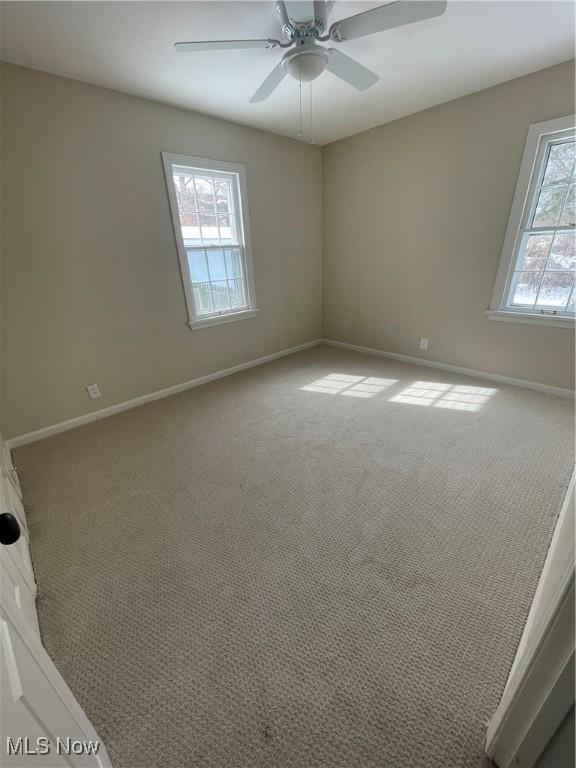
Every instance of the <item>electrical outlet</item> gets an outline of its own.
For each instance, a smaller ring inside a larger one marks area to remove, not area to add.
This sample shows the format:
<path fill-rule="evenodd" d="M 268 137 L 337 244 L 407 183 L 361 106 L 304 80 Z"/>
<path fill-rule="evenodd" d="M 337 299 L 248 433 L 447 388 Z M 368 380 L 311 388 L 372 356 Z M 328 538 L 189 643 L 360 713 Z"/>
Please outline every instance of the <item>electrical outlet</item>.
<path fill-rule="evenodd" d="M 419 346 L 420 350 L 424 350 L 424 351 L 428 349 L 428 339 L 426 338 L 422 338 L 421 337 Z"/>
<path fill-rule="evenodd" d="M 92 399 L 96 399 L 102 397 L 101 391 L 100 390 L 98 384 L 94 383 L 86 386 L 86 389 L 91 400 Z"/>

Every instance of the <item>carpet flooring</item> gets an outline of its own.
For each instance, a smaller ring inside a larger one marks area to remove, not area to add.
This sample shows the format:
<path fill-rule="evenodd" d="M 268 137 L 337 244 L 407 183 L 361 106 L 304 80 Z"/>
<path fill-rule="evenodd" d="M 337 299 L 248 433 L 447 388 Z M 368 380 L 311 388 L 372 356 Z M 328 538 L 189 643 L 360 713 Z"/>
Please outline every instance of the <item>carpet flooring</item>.
<path fill-rule="evenodd" d="M 318 347 L 15 450 L 27 503 L 34 565 L 39 588 L 39 617 L 44 644 L 108 747 L 115 768 L 477 768 L 481 763 L 485 725 L 498 703 L 526 617 L 569 478 L 573 451 L 573 404 L 561 398 L 328 347 Z"/>

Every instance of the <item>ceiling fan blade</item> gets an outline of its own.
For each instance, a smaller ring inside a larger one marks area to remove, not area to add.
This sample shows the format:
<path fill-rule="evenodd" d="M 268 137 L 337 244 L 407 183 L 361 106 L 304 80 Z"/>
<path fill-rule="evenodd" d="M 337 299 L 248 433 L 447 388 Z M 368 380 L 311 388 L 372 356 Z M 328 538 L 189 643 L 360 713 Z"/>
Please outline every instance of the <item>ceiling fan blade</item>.
<path fill-rule="evenodd" d="M 284 3 L 288 17 L 293 21 L 302 23 L 310 21 L 314 21 L 315 17 L 314 4 L 313 0 L 285 0 Z"/>
<path fill-rule="evenodd" d="M 274 91 L 279 85 L 286 75 L 286 71 L 281 61 L 271 72 L 263 82 L 251 98 L 249 102 L 253 103 L 265 101 Z"/>
<path fill-rule="evenodd" d="M 337 42 L 357 38 L 438 16 L 445 12 L 447 4 L 446 0 L 397 0 L 390 3 L 338 21 L 331 25 L 329 32 L 329 38 Z"/>
<path fill-rule="evenodd" d="M 365 67 L 339 50 L 331 48 L 327 50 L 329 57 L 326 69 L 331 72 L 357 89 L 363 91 L 370 87 L 379 80 L 379 76 L 371 70 Z"/>
<path fill-rule="evenodd" d="M 322 37 L 328 30 L 327 20 L 331 12 L 335 0 L 314 0 L 314 12 L 315 20 L 324 26 L 324 30 L 319 31 Z"/>
<path fill-rule="evenodd" d="M 273 48 L 282 46 L 280 41 L 272 39 L 253 39 L 249 40 L 236 40 L 202 41 L 178 42 L 174 46 L 177 52 L 193 52 L 204 51 L 227 50 L 254 49 Z"/>

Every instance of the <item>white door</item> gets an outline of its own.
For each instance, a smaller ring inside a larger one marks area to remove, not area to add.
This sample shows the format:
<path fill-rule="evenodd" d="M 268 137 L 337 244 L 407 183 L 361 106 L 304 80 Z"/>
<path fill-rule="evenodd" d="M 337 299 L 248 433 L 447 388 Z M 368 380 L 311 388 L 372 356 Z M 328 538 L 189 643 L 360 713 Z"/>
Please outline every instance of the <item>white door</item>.
<path fill-rule="evenodd" d="M 21 618 L 30 628 L 32 633 L 39 637 L 39 631 L 35 604 L 36 588 L 30 555 L 27 525 L 17 475 L 12 465 L 9 452 L 0 437 L 0 515 L 10 514 L 15 518 L 20 531 L 19 540 L 8 546 L 0 545 L 0 605 L 4 605 L 7 600 L 15 603 Z"/>
<path fill-rule="evenodd" d="M 486 753 L 500 768 L 533 768 L 574 704 L 575 626 L 575 610 L 574 606 L 576 550 L 575 545 L 576 469 L 570 482 L 535 595 L 500 704 L 488 726 L 486 740 Z"/>
<path fill-rule="evenodd" d="M 0 532 L 0 539 L 5 541 L 19 536 L 10 544 L 0 544 L 0 766 L 19 768 L 66 766 L 74 768 L 103 768 L 111 766 L 106 750 L 98 735 L 41 644 L 35 605 L 36 587 L 29 553 L 28 531 L 17 478 L 11 463 L 9 453 L 0 438 Z"/>

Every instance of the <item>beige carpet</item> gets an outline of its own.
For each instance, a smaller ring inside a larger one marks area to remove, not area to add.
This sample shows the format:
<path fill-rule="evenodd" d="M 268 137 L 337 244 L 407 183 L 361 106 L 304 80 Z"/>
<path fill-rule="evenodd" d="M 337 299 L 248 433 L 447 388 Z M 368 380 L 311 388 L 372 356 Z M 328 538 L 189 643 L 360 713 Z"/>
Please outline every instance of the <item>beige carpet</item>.
<path fill-rule="evenodd" d="M 33 558 L 40 592 L 39 615 L 45 645 L 108 746 L 115 768 L 357 768 L 475 768 L 480 764 L 485 724 L 498 702 L 526 616 L 569 477 L 572 448 L 572 407 L 568 400 L 325 347 L 305 352 L 16 450 L 29 512 Z"/>

